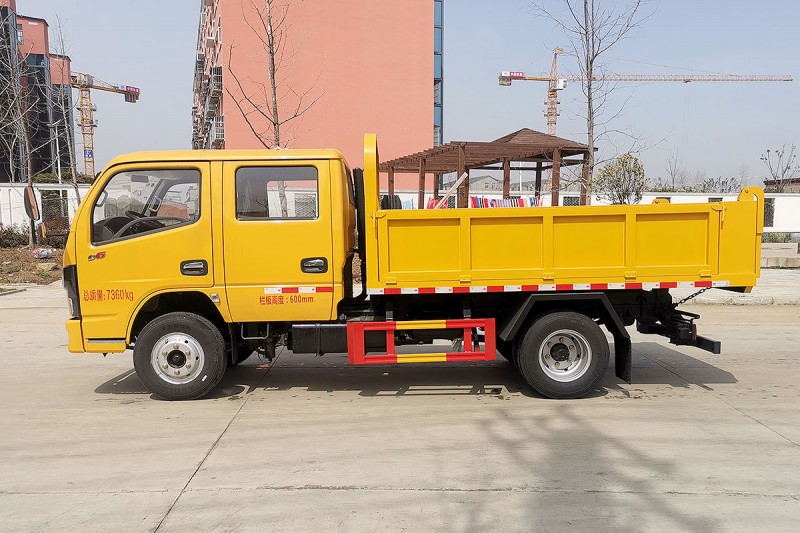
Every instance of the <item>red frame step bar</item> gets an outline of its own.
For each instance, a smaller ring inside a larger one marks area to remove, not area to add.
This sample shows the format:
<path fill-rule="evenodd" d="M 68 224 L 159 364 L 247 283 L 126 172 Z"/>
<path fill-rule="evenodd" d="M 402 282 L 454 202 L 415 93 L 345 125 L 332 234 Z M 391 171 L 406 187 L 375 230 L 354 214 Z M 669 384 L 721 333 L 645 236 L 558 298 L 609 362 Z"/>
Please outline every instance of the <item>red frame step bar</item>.
<path fill-rule="evenodd" d="M 481 360 L 496 360 L 495 319 L 457 319 L 455 320 L 430 320 L 373 322 L 353 321 L 347 323 L 348 362 L 355 365 L 430 362 L 447 362 Z M 463 352 L 397 354 L 394 335 L 396 330 L 434 330 L 437 329 L 463 329 Z M 366 355 L 365 335 L 367 331 L 386 331 L 386 353 Z M 475 351 L 473 340 L 473 328 L 483 328 L 485 333 L 483 351 Z"/>

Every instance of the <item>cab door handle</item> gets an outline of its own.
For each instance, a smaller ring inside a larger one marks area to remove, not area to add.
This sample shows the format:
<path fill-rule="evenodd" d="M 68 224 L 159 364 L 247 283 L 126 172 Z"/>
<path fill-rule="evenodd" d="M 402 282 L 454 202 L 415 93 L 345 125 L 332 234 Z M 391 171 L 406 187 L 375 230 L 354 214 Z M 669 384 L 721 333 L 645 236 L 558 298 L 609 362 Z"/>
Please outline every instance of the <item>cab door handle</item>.
<path fill-rule="evenodd" d="M 208 263 L 204 260 L 190 260 L 188 261 L 183 261 L 180 266 L 181 274 L 187 276 L 204 276 L 208 274 Z"/>
<path fill-rule="evenodd" d="M 326 273 L 328 270 L 328 262 L 326 258 L 320 257 L 316 257 L 312 258 L 305 258 L 301 260 L 301 271 L 305 273 Z"/>

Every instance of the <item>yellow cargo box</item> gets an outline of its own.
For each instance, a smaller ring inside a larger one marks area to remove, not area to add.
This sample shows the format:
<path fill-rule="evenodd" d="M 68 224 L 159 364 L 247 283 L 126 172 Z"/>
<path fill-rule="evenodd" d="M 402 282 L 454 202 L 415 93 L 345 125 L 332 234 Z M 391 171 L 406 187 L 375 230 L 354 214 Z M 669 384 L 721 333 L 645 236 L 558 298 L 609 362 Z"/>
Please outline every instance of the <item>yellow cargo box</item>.
<path fill-rule="evenodd" d="M 378 163 L 374 137 L 368 137 L 365 153 L 365 192 L 369 293 L 374 294 L 634 289 L 692 287 L 737 287 L 749 292 L 759 276 L 761 235 L 763 228 L 763 191 L 757 187 L 744 188 L 737 201 L 696 204 L 673 204 L 662 202 L 646 205 L 416 210 L 384 210 L 379 208 Z"/>

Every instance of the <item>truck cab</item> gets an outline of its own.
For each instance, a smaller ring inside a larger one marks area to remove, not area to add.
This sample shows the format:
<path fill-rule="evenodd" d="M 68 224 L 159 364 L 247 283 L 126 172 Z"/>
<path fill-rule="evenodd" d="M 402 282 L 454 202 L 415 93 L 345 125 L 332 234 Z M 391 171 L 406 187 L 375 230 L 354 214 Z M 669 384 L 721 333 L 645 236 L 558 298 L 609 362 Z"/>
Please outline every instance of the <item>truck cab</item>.
<path fill-rule="evenodd" d="M 207 310 L 217 324 L 286 321 L 329 321 L 337 316 L 336 304 L 353 281 L 343 273 L 355 246 L 355 198 L 350 173 L 340 152 L 333 150 L 287 150 L 283 151 L 186 151 L 137 153 L 115 158 L 100 174 L 75 215 L 65 253 L 65 285 L 68 289 L 72 317 L 67 323 L 71 352 L 120 353 L 132 345 L 145 323 L 157 314 L 180 310 Z"/>

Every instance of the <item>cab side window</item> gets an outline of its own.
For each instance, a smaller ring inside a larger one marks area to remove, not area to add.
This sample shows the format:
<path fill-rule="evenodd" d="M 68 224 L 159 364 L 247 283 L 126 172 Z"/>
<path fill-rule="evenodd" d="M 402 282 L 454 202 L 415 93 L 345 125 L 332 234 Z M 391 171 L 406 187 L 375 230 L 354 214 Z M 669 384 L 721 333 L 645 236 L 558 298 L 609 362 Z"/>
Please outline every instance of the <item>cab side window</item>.
<path fill-rule="evenodd" d="M 189 224 L 199 219 L 200 213 L 200 193 L 201 173 L 195 169 L 167 170 L 149 170 L 122 172 L 114 175 L 106 184 L 98 196 L 93 207 L 92 220 L 92 243 L 98 244 L 155 232 Z"/>
<path fill-rule="evenodd" d="M 243 167 L 236 170 L 236 198 L 237 220 L 313 220 L 318 218 L 319 208 L 318 171 L 314 166 L 266 166 L 264 167 Z"/>

